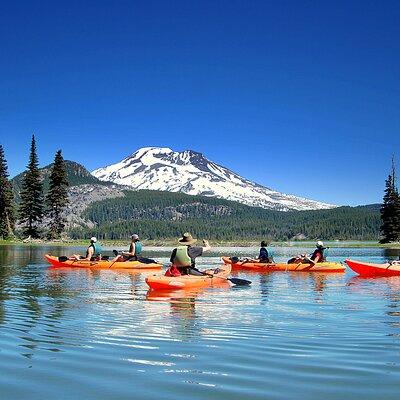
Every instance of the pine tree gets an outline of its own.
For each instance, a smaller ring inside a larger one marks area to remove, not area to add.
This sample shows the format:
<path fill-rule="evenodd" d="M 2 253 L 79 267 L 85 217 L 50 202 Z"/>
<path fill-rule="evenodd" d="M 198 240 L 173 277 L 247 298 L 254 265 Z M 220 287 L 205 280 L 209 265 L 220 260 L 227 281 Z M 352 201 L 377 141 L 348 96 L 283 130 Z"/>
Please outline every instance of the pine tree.
<path fill-rule="evenodd" d="M 391 172 L 386 180 L 385 192 L 381 209 L 381 218 L 382 224 L 380 229 L 382 236 L 381 243 L 386 243 L 395 242 L 400 240 L 400 196 L 396 184 L 396 175 L 394 159 L 392 159 L 392 165 Z"/>
<path fill-rule="evenodd" d="M 19 219 L 24 227 L 24 233 L 33 238 L 39 237 L 40 231 L 39 226 L 43 218 L 44 203 L 43 194 L 43 187 L 40 174 L 37 154 L 36 149 L 36 144 L 34 135 L 33 134 L 31 144 L 29 162 L 23 178 L 21 192 L 21 200 L 19 210 Z"/>
<path fill-rule="evenodd" d="M 12 236 L 15 224 L 15 206 L 13 193 L 11 184 L 8 178 L 8 169 L 2 145 L 0 145 L 0 238 L 6 239 Z"/>
<path fill-rule="evenodd" d="M 63 212 L 68 203 L 68 184 L 67 173 L 65 163 L 60 150 L 57 150 L 49 179 L 49 190 L 46 199 L 46 204 L 48 208 L 50 220 L 48 236 L 51 239 L 60 238 L 61 234 L 64 229 L 66 220 L 65 216 L 63 216 Z"/>

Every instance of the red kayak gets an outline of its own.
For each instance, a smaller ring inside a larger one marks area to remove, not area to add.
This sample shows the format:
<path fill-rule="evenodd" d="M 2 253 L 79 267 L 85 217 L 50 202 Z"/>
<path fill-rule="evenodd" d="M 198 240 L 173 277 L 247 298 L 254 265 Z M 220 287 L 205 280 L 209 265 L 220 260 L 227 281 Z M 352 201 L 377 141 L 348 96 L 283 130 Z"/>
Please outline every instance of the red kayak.
<path fill-rule="evenodd" d="M 362 276 L 371 276 L 369 277 L 378 276 L 391 276 L 400 275 L 400 262 L 389 263 L 381 264 L 370 263 L 346 259 L 345 262 L 353 271 Z"/>

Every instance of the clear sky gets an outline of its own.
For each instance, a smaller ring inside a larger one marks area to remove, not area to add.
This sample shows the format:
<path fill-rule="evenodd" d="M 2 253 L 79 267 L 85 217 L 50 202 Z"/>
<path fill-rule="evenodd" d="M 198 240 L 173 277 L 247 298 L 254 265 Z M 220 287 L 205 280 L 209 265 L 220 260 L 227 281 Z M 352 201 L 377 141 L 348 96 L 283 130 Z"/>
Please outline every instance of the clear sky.
<path fill-rule="evenodd" d="M 4 146 L 11 176 L 21 172 L 27 164 L 30 136 L 36 133 L 41 166 L 51 162 L 57 149 L 62 148 L 64 157 L 84 164 L 89 170 L 116 162 L 140 147 L 149 146 L 169 147 L 175 150 L 192 149 L 254 181 L 281 191 L 337 204 L 366 204 L 380 201 L 392 153 L 400 157 L 400 1 L 204 1 L 9 1 L 0 3 L 0 142 Z"/>

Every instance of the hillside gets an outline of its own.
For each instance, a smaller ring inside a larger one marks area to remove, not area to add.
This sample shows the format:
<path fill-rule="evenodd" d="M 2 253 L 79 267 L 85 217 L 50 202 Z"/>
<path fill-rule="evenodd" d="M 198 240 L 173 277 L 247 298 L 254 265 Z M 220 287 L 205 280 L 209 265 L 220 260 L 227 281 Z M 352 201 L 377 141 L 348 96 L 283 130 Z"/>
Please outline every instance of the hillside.
<path fill-rule="evenodd" d="M 92 175 L 85 167 L 78 163 L 73 161 L 65 160 L 67 172 L 68 181 L 70 186 L 76 186 L 89 184 L 91 185 L 112 186 L 112 183 L 106 182 L 101 181 Z M 24 173 L 20 173 L 13 178 L 11 180 L 15 197 L 18 203 L 20 198 L 19 194 L 21 189 L 23 177 Z M 43 181 L 44 191 L 47 192 L 49 184 L 49 177 L 51 169 L 53 164 L 50 164 L 40 169 Z"/>
<path fill-rule="evenodd" d="M 92 203 L 82 214 L 83 219 L 93 222 L 93 228 L 72 229 L 70 233 L 73 238 L 84 238 L 95 234 L 102 239 L 119 239 L 128 237 L 134 231 L 149 239 L 173 238 L 188 230 L 199 237 L 207 237 L 220 240 L 228 240 L 270 238 L 276 240 L 284 240 L 296 238 L 309 239 L 319 238 L 330 239 L 377 240 L 379 236 L 380 215 L 379 217 L 379 205 L 353 207 L 341 207 L 325 210 L 292 211 L 284 212 L 243 205 L 236 202 L 220 199 L 157 191 L 141 190 L 139 191 L 125 191 L 123 197 L 104 200 Z"/>

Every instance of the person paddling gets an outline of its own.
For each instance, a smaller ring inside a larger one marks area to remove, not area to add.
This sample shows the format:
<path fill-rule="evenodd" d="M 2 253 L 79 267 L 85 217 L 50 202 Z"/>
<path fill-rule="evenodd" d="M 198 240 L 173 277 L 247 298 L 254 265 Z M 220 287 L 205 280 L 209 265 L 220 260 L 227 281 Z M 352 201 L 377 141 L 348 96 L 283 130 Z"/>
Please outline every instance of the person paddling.
<path fill-rule="evenodd" d="M 323 251 L 329 248 L 325 247 L 323 242 L 321 241 L 317 241 L 316 246 L 316 248 L 313 253 L 309 256 L 305 254 L 302 254 L 288 260 L 288 264 L 297 263 L 301 263 L 305 264 L 309 263 L 313 265 L 317 263 L 325 262 L 326 260 L 326 252 Z"/>
<path fill-rule="evenodd" d="M 139 235 L 138 234 L 135 234 L 131 235 L 131 241 L 128 252 L 123 252 L 112 260 L 112 262 L 137 261 L 139 256 L 142 252 L 142 245 L 139 239 Z"/>
<path fill-rule="evenodd" d="M 74 254 L 70 259 L 81 260 L 93 261 L 97 261 L 101 259 L 102 247 L 100 243 L 98 242 L 96 237 L 92 237 L 90 240 L 90 244 L 87 249 L 85 257 L 78 255 Z"/>
<path fill-rule="evenodd" d="M 322 241 L 317 241 L 316 246 L 316 248 L 312 254 L 309 259 L 314 263 L 325 262 L 326 260 L 326 254 L 324 254 L 324 250 L 326 250 L 327 249 Z"/>
<path fill-rule="evenodd" d="M 193 275 L 201 276 L 204 275 L 201 271 L 197 270 L 195 266 L 195 262 L 196 258 L 200 256 L 205 252 L 210 250 L 211 246 L 207 240 L 203 240 L 204 246 L 193 246 L 197 241 L 197 239 L 194 239 L 190 233 L 184 233 L 182 237 L 178 241 L 181 245 L 173 250 L 170 259 L 172 266 L 166 271 L 166 276 Z"/>

